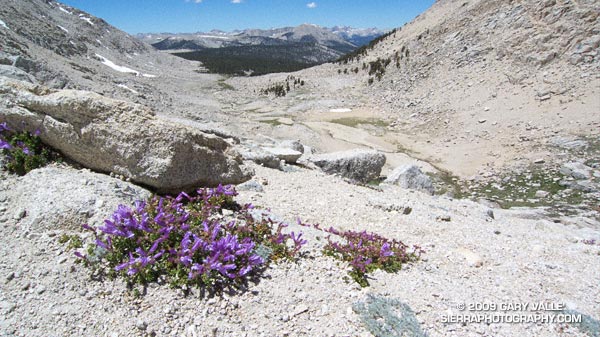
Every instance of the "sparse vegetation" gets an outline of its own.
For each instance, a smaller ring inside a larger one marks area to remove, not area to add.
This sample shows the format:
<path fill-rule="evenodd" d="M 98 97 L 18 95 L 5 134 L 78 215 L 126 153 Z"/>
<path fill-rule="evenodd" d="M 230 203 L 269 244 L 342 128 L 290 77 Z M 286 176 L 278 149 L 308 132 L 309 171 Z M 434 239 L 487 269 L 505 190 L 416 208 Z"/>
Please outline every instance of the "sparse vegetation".
<path fill-rule="evenodd" d="M 224 90 L 235 90 L 235 88 L 229 84 L 225 82 L 227 80 L 225 79 L 220 79 L 217 83 L 221 89 L 222 88 Z"/>
<path fill-rule="evenodd" d="M 42 167 L 55 160 L 59 159 L 59 155 L 49 147 L 43 143 L 39 135 L 39 130 L 32 134 L 26 131 L 15 131 L 10 129 L 6 123 L 0 123 L 0 148 L 6 159 L 4 166 L 10 172 L 19 175 L 24 175 L 31 170 Z"/>
<path fill-rule="evenodd" d="M 285 81 L 275 83 L 268 87 L 260 90 L 260 95 L 268 95 L 272 93 L 277 97 L 284 97 L 293 89 L 304 86 L 305 85 L 305 81 L 292 75 L 289 75 Z"/>
<path fill-rule="evenodd" d="M 428 335 L 423 332 L 413 310 L 406 304 L 396 299 L 368 294 L 364 302 L 355 302 L 352 307 L 355 313 L 359 315 L 362 321 L 373 336 L 384 337 L 425 337 Z"/>
<path fill-rule="evenodd" d="M 401 241 L 388 239 L 377 234 L 364 231 L 360 232 L 350 231 L 339 231 L 332 227 L 328 229 L 322 228 L 317 224 L 311 226 L 330 235 L 327 236 L 327 243 L 323 249 L 324 254 L 348 263 L 351 268 L 348 275 L 361 286 L 365 287 L 369 285 L 367 274 L 379 269 L 392 273 L 400 271 L 403 264 L 417 261 L 420 257 L 423 251 L 420 247 L 415 245 L 411 249 Z M 312 227 L 309 225 L 303 224 L 299 222 L 300 225 Z"/>
<path fill-rule="evenodd" d="M 336 62 L 339 64 L 347 64 L 354 61 L 360 61 L 361 57 L 367 56 L 368 51 L 374 49 L 375 46 L 386 39 L 388 37 L 396 33 L 400 29 L 393 29 L 393 30 L 372 40 L 369 44 L 362 47 L 339 58 Z"/>
<path fill-rule="evenodd" d="M 366 124 L 384 128 L 389 126 L 389 123 L 383 120 L 374 118 L 367 118 L 365 119 L 349 117 L 344 117 L 346 118 L 341 118 L 332 120 L 329 122 L 339 124 L 351 127 L 356 127 L 362 124 Z"/>

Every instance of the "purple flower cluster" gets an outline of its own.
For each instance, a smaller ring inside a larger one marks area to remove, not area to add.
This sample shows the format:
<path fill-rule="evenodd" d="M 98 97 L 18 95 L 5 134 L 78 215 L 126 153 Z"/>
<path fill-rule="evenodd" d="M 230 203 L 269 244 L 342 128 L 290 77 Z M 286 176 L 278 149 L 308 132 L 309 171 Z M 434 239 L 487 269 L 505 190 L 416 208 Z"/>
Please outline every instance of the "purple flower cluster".
<path fill-rule="evenodd" d="M 350 274 L 357 282 L 363 286 L 368 285 L 366 274 L 377 269 L 381 269 L 388 272 L 398 272 L 401 268 L 402 264 L 418 260 L 422 252 L 421 248 L 417 246 L 413 246 L 412 251 L 409 252 L 409 247 L 402 242 L 397 240 L 391 240 L 377 234 L 364 231 L 360 232 L 352 231 L 339 231 L 331 226 L 329 229 L 323 229 L 316 223 L 311 227 L 330 234 L 327 237 L 327 243 L 324 248 L 325 254 L 339 259 L 348 262 L 352 269 Z M 302 224 L 299 220 L 299 224 L 307 227 L 311 225 Z"/>
<path fill-rule="evenodd" d="M 96 228 L 83 224 L 84 229 L 93 231 L 96 235 L 96 246 L 107 251 L 106 258 L 111 269 L 143 282 L 155 280 L 159 275 L 168 275 L 181 284 L 193 283 L 210 284 L 220 281 L 239 280 L 245 277 L 258 267 L 265 264 L 265 260 L 255 252 L 257 245 L 282 245 L 287 256 L 295 254 L 306 241 L 301 239 L 301 235 L 293 233 L 286 235 L 280 233 L 281 224 L 276 231 L 268 222 L 255 223 L 247 212 L 253 207 L 248 204 L 237 211 L 238 218 L 225 219 L 221 211 L 222 207 L 233 203 L 233 197 L 237 194 L 232 186 L 219 186 L 215 188 L 198 190 L 196 196 L 192 197 L 185 193 L 181 193 L 175 198 L 169 197 L 163 198 L 155 197 L 147 202 L 138 201 L 133 208 L 120 205 L 110 219 L 105 220 L 103 225 Z M 293 249 L 285 245 L 288 239 L 292 241 Z M 86 259 L 84 255 L 78 252 L 77 256 Z"/>
<path fill-rule="evenodd" d="M 0 149 L 8 150 L 12 149 L 12 147 L 9 142 L 5 139 L 4 133 L 7 131 L 10 131 L 10 128 L 8 127 L 6 122 L 2 122 L 4 123 L 0 123 Z"/>
<path fill-rule="evenodd" d="M 10 128 L 8 127 L 6 122 L 2 122 L 4 123 L 0 123 L 0 149 L 5 150 L 21 150 L 24 154 L 29 156 L 34 154 L 32 152 L 23 141 L 16 140 L 14 145 L 10 145 L 12 144 L 6 138 L 13 135 Z M 35 136 L 39 136 L 39 131 L 36 131 Z"/>
<path fill-rule="evenodd" d="M 583 244 L 590 245 L 596 245 L 596 240 L 594 239 L 585 239 L 581 241 Z M 600 243 L 598 244 L 599 246 L 600 244 Z"/>

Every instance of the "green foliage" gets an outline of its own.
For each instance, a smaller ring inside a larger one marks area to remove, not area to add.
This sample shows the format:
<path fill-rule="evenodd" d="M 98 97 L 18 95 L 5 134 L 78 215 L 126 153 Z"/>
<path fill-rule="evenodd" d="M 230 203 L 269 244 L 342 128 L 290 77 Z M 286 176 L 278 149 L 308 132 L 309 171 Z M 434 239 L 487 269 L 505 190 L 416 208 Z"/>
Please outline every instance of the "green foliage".
<path fill-rule="evenodd" d="M 417 319 L 411 308 L 406 304 L 396 299 L 391 299 L 379 296 L 368 294 L 365 302 L 358 302 L 353 304 L 353 309 L 360 317 L 362 321 L 370 332 L 377 337 L 426 337 L 427 333 L 423 332 Z"/>
<path fill-rule="evenodd" d="M 235 90 L 235 88 L 229 84 L 227 83 L 225 83 L 225 79 L 221 79 L 216 83 L 224 90 Z"/>
<path fill-rule="evenodd" d="M 15 132 L 6 127 L 5 123 L 0 124 L 0 140 L 2 152 L 6 157 L 5 168 L 10 172 L 22 176 L 34 169 L 42 167 L 59 158 L 57 154 L 49 147 L 44 144 L 38 135 L 32 135 L 31 133 L 24 131 Z"/>
<path fill-rule="evenodd" d="M 386 67 L 391 63 L 391 59 L 389 58 L 385 59 L 377 58 L 377 60 L 369 62 L 369 72 L 368 72 L 370 76 L 374 75 L 379 81 L 381 80 L 386 71 Z"/>
<path fill-rule="evenodd" d="M 83 243 L 81 238 L 77 235 L 72 235 L 64 234 L 59 237 L 58 242 L 61 244 L 67 244 L 66 250 L 79 249 L 83 247 Z"/>
<path fill-rule="evenodd" d="M 277 97 L 283 97 L 287 95 L 291 90 L 305 85 L 305 81 L 292 75 L 289 75 L 284 82 L 277 82 L 264 89 L 260 89 L 260 94 L 264 95 L 268 95 L 272 93 Z M 290 81 L 293 84 L 290 87 Z"/>

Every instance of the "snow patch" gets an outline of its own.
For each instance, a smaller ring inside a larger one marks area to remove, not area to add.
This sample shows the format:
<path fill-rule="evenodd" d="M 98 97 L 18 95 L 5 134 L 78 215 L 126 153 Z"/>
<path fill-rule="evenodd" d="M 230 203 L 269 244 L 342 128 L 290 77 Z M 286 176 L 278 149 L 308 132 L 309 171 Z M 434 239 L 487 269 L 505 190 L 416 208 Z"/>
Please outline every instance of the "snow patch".
<path fill-rule="evenodd" d="M 60 6 L 59 5 L 59 10 L 60 10 L 70 15 L 72 15 L 72 12 L 67 10 L 64 8 Z"/>
<path fill-rule="evenodd" d="M 103 64 L 111 68 L 116 71 L 124 73 L 132 73 L 138 76 L 141 74 L 137 71 L 127 67 L 117 65 L 111 61 L 102 56 L 98 54 L 94 55 L 99 58 Z"/>
<path fill-rule="evenodd" d="M 99 54 L 96 53 L 95 55 L 101 62 L 103 64 L 118 72 L 135 74 L 136 76 L 140 76 L 148 78 L 153 78 L 157 77 L 156 75 L 139 73 L 140 72 L 130 68 L 123 66 L 118 65 Z"/>
<path fill-rule="evenodd" d="M 80 15 L 80 19 L 84 20 L 85 21 L 91 25 L 94 26 L 94 24 L 91 20 L 91 18 L 83 16 L 84 15 Z"/>
<path fill-rule="evenodd" d="M 11 29 L 8 27 L 4 21 L 0 20 L 0 27 L 2 27 L 6 29 L 10 29 L 9 30 Z"/>
<path fill-rule="evenodd" d="M 353 109 L 345 108 L 338 108 L 336 109 L 330 109 L 329 112 L 334 113 L 342 113 L 351 112 L 352 110 Z"/>
<path fill-rule="evenodd" d="M 140 93 L 133 89 L 132 89 L 127 86 L 123 84 L 118 84 L 117 86 L 124 89 L 129 91 L 135 94 L 139 94 Z"/>
<path fill-rule="evenodd" d="M 231 38 L 232 37 L 224 36 L 206 35 L 197 35 L 198 38 L 218 39 L 225 40 L 230 40 Z"/>
<path fill-rule="evenodd" d="M 56 26 L 65 32 L 68 33 L 70 32 L 65 28 L 59 25 Z"/>

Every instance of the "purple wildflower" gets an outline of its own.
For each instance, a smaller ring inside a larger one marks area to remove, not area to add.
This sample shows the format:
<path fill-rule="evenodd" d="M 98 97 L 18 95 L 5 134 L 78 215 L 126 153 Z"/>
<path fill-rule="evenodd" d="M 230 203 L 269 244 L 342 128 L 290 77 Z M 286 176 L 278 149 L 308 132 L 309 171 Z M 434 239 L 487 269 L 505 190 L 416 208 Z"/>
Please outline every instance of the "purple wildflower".
<path fill-rule="evenodd" d="M 302 239 L 302 233 L 300 233 L 296 236 L 297 235 L 293 232 L 291 232 L 290 235 L 291 238 L 296 248 L 297 246 L 298 248 L 307 243 L 307 240 Z"/>
<path fill-rule="evenodd" d="M 383 244 L 380 251 L 380 255 L 384 257 L 394 256 L 394 252 L 391 249 L 390 244 L 387 242 Z"/>
<path fill-rule="evenodd" d="M 2 139 L 0 139 L 0 149 L 6 149 L 8 150 L 12 148 L 12 147 L 9 143 Z"/>

